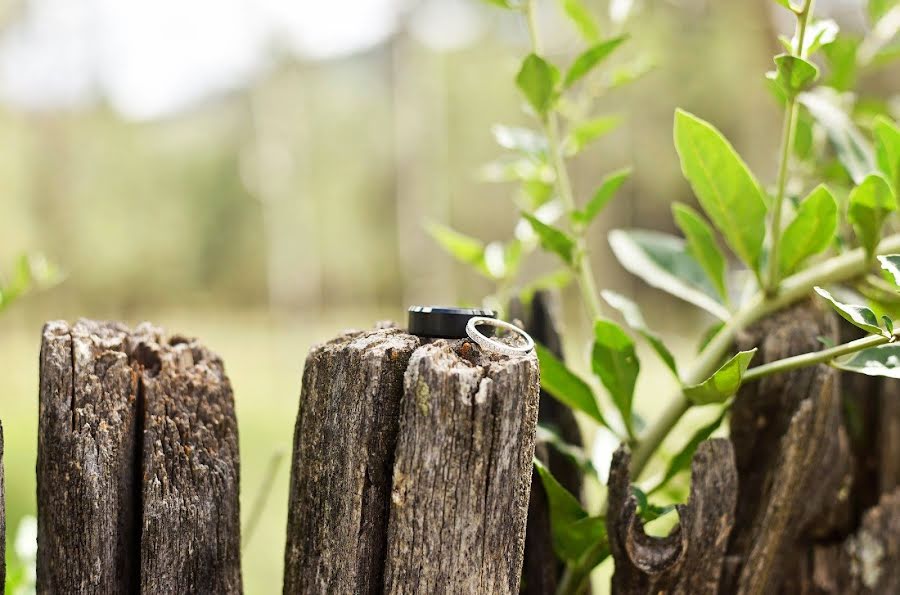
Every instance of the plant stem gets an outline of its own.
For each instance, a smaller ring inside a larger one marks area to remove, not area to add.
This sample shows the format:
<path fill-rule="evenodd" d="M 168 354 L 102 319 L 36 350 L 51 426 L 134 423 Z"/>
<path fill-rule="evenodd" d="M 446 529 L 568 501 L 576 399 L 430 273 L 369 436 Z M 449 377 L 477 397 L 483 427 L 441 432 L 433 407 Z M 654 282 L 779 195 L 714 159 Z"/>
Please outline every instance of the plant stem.
<path fill-rule="evenodd" d="M 551 162 L 555 175 L 557 189 L 567 216 L 576 211 L 577 206 L 560 140 L 558 114 L 552 109 L 540 119 L 547 139 Z M 574 225 L 573 232 L 578 249 L 578 253 L 573 267 L 576 273 L 576 280 L 581 292 L 583 301 L 592 321 L 601 317 L 602 309 L 598 290 L 584 236 L 584 226 Z M 540 37 L 534 10 L 534 0 L 529 0 L 525 5 L 526 18 L 533 51 L 537 54 L 541 53 Z"/>
<path fill-rule="evenodd" d="M 771 248 L 769 253 L 768 270 L 765 287 L 765 295 L 772 296 L 778 291 L 779 277 L 779 270 L 778 251 L 781 234 L 782 212 L 790 163 L 790 158 L 796 132 L 799 107 L 796 96 L 792 95 L 787 101 L 781 139 L 781 148 L 774 203 L 774 210 L 770 225 Z M 803 7 L 796 13 L 797 17 L 797 46 L 794 50 L 794 55 L 802 58 L 804 53 L 804 44 L 808 20 L 812 10 L 813 0 L 805 0 Z"/>
<path fill-rule="evenodd" d="M 752 297 L 715 336 L 699 355 L 695 363 L 688 371 L 682 380 L 684 386 L 700 383 L 714 373 L 732 347 L 738 332 L 768 315 L 807 296 L 814 286 L 844 281 L 865 273 L 870 264 L 863 249 L 859 248 L 829 259 L 784 279 L 777 295 L 767 299 L 761 292 Z M 632 478 L 637 479 L 656 450 L 692 404 L 680 391 L 669 403 L 665 410 L 640 439 L 633 452 L 631 467 Z M 900 251 L 900 234 L 894 234 L 883 239 L 878 248 L 879 254 Z"/>
<path fill-rule="evenodd" d="M 752 382 L 773 374 L 788 372 L 797 369 L 831 361 L 840 356 L 855 353 L 861 350 L 885 344 L 893 341 L 895 336 L 871 335 L 860 339 L 820 351 L 807 353 L 779 360 L 752 368 L 746 372 L 742 383 Z"/>

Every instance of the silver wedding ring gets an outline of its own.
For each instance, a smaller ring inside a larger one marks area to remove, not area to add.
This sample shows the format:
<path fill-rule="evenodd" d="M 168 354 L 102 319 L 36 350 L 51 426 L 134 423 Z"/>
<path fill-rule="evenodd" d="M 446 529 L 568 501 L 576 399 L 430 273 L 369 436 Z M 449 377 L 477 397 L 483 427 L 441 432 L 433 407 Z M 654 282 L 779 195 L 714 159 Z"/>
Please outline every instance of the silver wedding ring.
<path fill-rule="evenodd" d="M 535 348 L 534 340 L 523 330 L 507 322 L 493 318 L 476 316 L 469 319 L 466 325 L 466 333 L 470 338 L 484 349 L 508 356 L 527 354 Z M 476 328 L 480 325 L 487 325 L 512 332 L 520 336 L 526 343 L 521 346 L 511 346 L 486 336 Z"/>

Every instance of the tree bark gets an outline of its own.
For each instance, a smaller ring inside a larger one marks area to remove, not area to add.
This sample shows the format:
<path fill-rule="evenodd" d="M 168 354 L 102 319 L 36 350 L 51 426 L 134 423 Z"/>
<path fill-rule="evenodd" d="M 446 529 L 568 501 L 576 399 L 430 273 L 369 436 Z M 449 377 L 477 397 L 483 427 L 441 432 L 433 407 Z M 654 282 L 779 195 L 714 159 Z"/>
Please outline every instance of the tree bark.
<path fill-rule="evenodd" d="M 383 581 L 383 565 L 391 483 L 391 469 L 397 433 L 400 402 L 403 392 L 403 375 L 409 359 L 420 340 L 397 329 L 377 329 L 369 332 L 350 332 L 324 344 L 313 347 L 306 360 L 299 411 L 294 435 L 284 585 L 284 593 L 380 593 Z"/>
<path fill-rule="evenodd" d="M 5 493 L 5 484 L 3 460 L 4 448 L 3 432 L 2 423 L 0 423 L 0 585 L 5 585 L 6 574 L 5 547 L 6 542 Z"/>
<path fill-rule="evenodd" d="M 538 406 L 539 374 L 536 356 L 502 357 L 483 352 L 469 342 L 439 340 L 418 349 L 411 357 L 405 376 L 400 429 L 395 457 L 385 573 L 385 591 L 389 593 L 446 593 L 511 594 L 519 591 Z"/>
<path fill-rule="evenodd" d="M 728 539 L 735 521 L 734 512 L 737 499 L 738 481 L 732 444 L 724 438 L 702 442 L 693 457 L 690 498 L 686 505 L 677 505 L 679 523 L 668 536 L 662 538 L 645 535 L 643 522 L 637 512 L 637 501 L 632 492 L 629 474 L 630 455 L 625 447 L 620 447 L 614 455 L 610 470 L 607 526 L 609 532 L 610 550 L 615 562 L 615 571 L 612 581 L 612 593 L 670 593 L 688 595 L 717 594 L 720 573 Z"/>
<path fill-rule="evenodd" d="M 161 330 L 145 324 L 132 331 L 120 324 L 82 320 L 71 326 L 53 321 L 44 327 L 41 351 L 38 462 L 38 528 L 37 589 L 38 593 L 199 592 L 240 593 L 237 438 L 231 390 L 220 361 L 199 345 L 179 337 L 166 339 Z"/>

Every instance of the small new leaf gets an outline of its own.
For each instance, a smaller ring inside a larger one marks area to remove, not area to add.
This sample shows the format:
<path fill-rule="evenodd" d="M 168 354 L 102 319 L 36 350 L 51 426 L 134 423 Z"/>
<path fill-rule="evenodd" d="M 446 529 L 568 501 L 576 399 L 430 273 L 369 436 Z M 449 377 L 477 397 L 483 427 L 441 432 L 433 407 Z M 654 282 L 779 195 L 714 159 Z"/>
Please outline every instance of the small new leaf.
<path fill-rule="evenodd" d="M 626 168 L 609 174 L 603 179 L 599 188 L 581 211 L 576 211 L 572 213 L 572 217 L 573 221 L 583 225 L 589 225 L 609 202 L 618 190 L 631 175 L 631 170 Z"/>
<path fill-rule="evenodd" d="M 758 276 L 765 232 L 766 207 L 760 187 L 748 168 L 728 141 L 713 126 L 691 114 L 678 109 L 675 119 L 674 137 L 683 173 L 691 185 L 705 212 L 723 235 L 731 248 Z"/>
<path fill-rule="evenodd" d="M 873 257 L 881 237 L 882 226 L 889 213 L 897 210 L 897 202 L 890 187 L 881 174 L 869 174 L 862 183 L 851 191 L 849 199 L 848 218 L 854 229 L 860 244 L 864 249 L 869 258 Z"/>
<path fill-rule="evenodd" d="M 755 347 L 753 350 L 739 352 L 721 367 L 710 377 L 702 383 L 684 388 L 684 394 L 691 402 L 697 405 L 702 405 L 714 403 L 722 403 L 737 392 L 740 387 L 745 373 L 756 351 Z"/>
<path fill-rule="evenodd" d="M 621 122 L 620 116 L 603 116 L 582 123 L 574 127 L 569 133 L 564 141 L 564 150 L 567 156 L 573 156 L 579 153 L 586 147 L 603 136 L 617 128 Z"/>
<path fill-rule="evenodd" d="M 802 58 L 788 54 L 780 54 L 774 58 L 776 69 L 774 73 L 767 74 L 779 87 L 786 97 L 793 97 L 810 86 L 818 78 L 819 72 L 817 67 L 812 63 Z"/>
<path fill-rule="evenodd" d="M 835 310 L 846 320 L 855 326 L 869 333 L 880 335 L 885 335 L 885 331 L 879 326 L 878 318 L 872 310 L 864 306 L 846 304 L 838 301 L 826 290 L 818 286 L 813 289 L 821 296 L 830 302 Z"/>
<path fill-rule="evenodd" d="M 527 220 L 537 235 L 543 248 L 558 255 L 563 261 L 572 266 L 575 261 L 575 249 L 576 245 L 574 240 L 564 232 L 541 221 L 531 214 L 526 213 L 522 213 L 523 218 Z"/>
<path fill-rule="evenodd" d="M 895 284 L 900 285 L 900 255 L 896 254 L 892 255 L 885 255 L 877 257 L 881 265 L 881 268 L 888 272 L 894 280 Z"/>
<path fill-rule="evenodd" d="M 487 266 L 485 259 L 485 246 L 483 242 L 454 230 L 446 226 L 436 223 L 431 223 L 426 226 L 427 231 L 432 237 L 444 250 L 458 261 L 471 266 L 484 276 L 492 279 L 492 275 Z"/>
<path fill-rule="evenodd" d="M 791 273 L 806 259 L 825 250 L 833 240 L 838 222 L 838 212 L 837 203 L 833 196 L 824 185 L 819 185 L 801 202 L 795 217 L 784 231 L 780 245 L 782 247 L 779 253 L 779 266 L 782 278 Z"/>
<path fill-rule="evenodd" d="M 591 47 L 578 56 L 568 70 L 565 76 L 563 84 L 563 88 L 569 88 L 585 76 L 606 58 L 620 45 L 627 39 L 627 36 L 619 36 L 599 43 Z"/>
<path fill-rule="evenodd" d="M 541 375 L 541 387 L 558 401 L 575 410 L 580 411 L 602 425 L 609 427 L 606 421 L 600 412 L 594 395 L 587 383 L 574 373 L 569 370 L 551 351 L 541 344 L 536 344 L 535 350 L 539 360 Z"/>
<path fill-rule="evenodd" d="M 560 0 L 563 10 L 579 32 L 584 40 L 589 43 L 595 43 L 599 40 L 600 32 L 599 27 L 596 20 L 581 0 Z"/>
<path fill-rule="evenodd" d="M 543 116 L 549 111 L 556 99 L 556 85 L 559 79 L 559 73 L 555 66 L 533 53 L 527 56 L 523 62 L 519 72 L 516 77 L 516 84 L 528 102 L 538 115 Z"/>
<path fill-rule="evenodd" d="M 582 507 L 577 498 L 564 488 L 541 462 L 535 458 L 534 464 L 540 476 L 548 499 L 553 547 L 558 556 L 565 561 L 574 561 L 580 559 L 587 550 L 598 544 L 606 541 L 605 519 L 599 516 L 591 517 Z"/>
<path fill-rule="evenodd" d="M 723 301 L 727 302 L 729 298 L 726 283 L 726 262 L 717 244 L 711 228 L 701 216 L 693 209 L 686 205 L 679 203 L 673 203 L 672 208 L 674 219 L 687 240 L 689 252 L 697 261 L 705 272 Z"/>
<path fill-rule="evenodd" d="M 625 424 L 630 436 L 633 435 L 633 412 L 632 407 L 634 390 L 640 367 L 633 340 L 616 324 L 607 320 L 597 320 L 594 327 L 594 343 L 592 353 L 592 368 L 608 391 Z"/>
<path fill-rule="evenodd" d="M 670 351 L 656 334 L 649 329 L 637 304 L 621 294 L 604 289 L 601 294 L 605 301 L 612 307 L 621 313 L 627 325 L 645 338 L 660 358 L 674 375 L 678 379 L 678 371 L 676 361 Z"/>

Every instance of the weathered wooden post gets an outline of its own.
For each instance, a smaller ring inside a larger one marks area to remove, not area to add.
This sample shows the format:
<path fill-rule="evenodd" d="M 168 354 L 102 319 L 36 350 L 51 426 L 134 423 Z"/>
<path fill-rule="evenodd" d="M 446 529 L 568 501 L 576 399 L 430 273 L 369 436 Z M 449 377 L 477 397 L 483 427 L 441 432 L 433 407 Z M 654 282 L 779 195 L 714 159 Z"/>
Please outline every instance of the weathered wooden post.
<path fill-rule="evenodd" d="M 508 357 L 486 353 L 470 341 L 423 340 L 391 327 L 365 332 L 352 332 L 312 349 L 307 361 L 295 436 L 285 568 L 284 593 L 444 593 L 516 593 L 519 587 L 537 414 L 539 379 L 535 355 Z"/>
<path fill-rule="evenodd" d="M 5 523 L 5 485 L 3 461 L 3 456 L 4 452 L 3 445 L 3 432 L 2 423 L 0 423 L 0 585 L 5 585 L 6 569 L 5 558 L 6 530 Z"/>
<path fill-rule="evenodd" d="M 120 324 L 82 320 L 71 326 L 61 321 L 45 325 L 41 351 L 38 462 L 38 534 L 37 587 L 38 593 L 199 592 L 236 593 L 241 592 L 238 498 L 239 471 L 236 424 L 231 389 L 220 360 L 197 342 L 179 337 L 166 337 L 161 330 L 144 323 L 132 331 Z"/>

